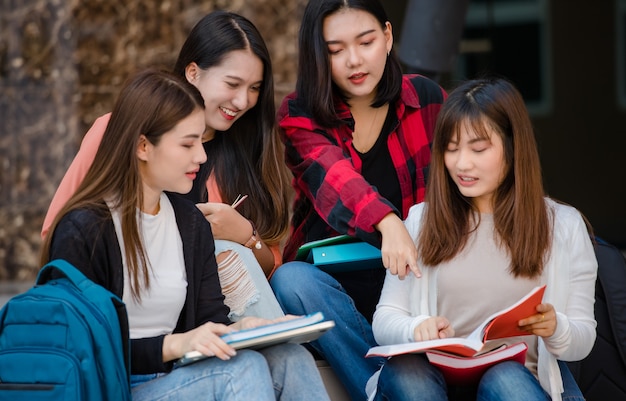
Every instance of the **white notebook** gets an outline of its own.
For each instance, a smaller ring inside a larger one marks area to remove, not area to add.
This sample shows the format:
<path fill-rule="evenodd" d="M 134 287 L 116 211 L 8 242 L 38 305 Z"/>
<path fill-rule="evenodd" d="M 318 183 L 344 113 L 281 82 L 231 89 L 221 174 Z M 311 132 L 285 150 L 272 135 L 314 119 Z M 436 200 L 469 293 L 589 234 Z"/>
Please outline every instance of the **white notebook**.
<path fill-rule="evenodd" d="M 235 349 L 249 348 L 250 349 L 258 349 L 281 343 L 305 343 L 315 340 L 336 325 L 333 320 L 325 321 L 322 313 L 318 312 L 309 315 L 286 321 L 228 333 L 222 336 L 226 343 L 230 345 Z M 175 367 L 180 367 L 208 357 L 198 351 L 192 351 L 187 353 L 175 363 Z"/>

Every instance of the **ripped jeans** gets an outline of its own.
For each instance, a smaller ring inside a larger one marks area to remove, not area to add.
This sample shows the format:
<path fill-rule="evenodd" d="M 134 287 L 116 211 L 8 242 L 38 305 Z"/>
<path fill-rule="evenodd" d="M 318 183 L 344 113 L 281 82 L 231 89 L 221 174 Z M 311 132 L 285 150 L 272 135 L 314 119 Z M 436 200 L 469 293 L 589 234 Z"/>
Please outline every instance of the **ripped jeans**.
<path fill-rule="evenodd" d="M 237 321 L 246 316 L 254 316 L 269 319 L 285 316 L 261 267 L 251 249 L 235 242 L 224 240 L 215 240 L 215 252 L 216 258 L 226 252 L 226 257 L 218 263 L 218 271 L 223 293 L 225 297 L 225 304 L 230 307 L 229 319 Z"/>

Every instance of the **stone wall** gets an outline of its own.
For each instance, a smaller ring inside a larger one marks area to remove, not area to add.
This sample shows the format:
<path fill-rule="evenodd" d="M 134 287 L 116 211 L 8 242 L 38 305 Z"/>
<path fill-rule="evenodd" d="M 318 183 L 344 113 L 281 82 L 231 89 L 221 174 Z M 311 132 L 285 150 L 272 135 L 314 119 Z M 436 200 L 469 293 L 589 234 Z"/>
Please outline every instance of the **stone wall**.
<path fill-rule="evenodd" d="M 0 281 L 25 281 L 33 279 L 39 267 L 40 228 L 49 203 L 59 182 L 77 150 L 82 137 L 95 118 L 109 111 L 122 81 L 137 68 L 155 65 L 170 69 L 189 30 L 205 14 L 218 8 L 239 13 L 253 21 L 265 38 L 273 60 L 277 102 L 294 87 L 297 48 L 296 37 L 305 0 L 20 0 L 0 3 Z"/>

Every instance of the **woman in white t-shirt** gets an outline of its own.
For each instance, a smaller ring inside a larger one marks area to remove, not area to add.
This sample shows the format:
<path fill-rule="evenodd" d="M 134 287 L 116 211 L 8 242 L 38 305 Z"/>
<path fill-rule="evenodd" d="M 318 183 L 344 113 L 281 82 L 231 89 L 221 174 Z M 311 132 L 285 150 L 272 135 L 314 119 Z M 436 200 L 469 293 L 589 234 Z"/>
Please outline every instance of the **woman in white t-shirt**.
<path fill-rule="evenodd" d="M 210 223 L 193 203 L 179 195 L 188 192 L 206 156 L 201 142 L 205 127 L 204 102 L 200 93 L 193 85 L 175 75 L 150 69 L 133 76 L 121 91 L 93 162 L 80 186 L 57 215 L 44 242 L 41 261 L 43 265 L 53 259 L 65 259 L 83 272 L 88 278 L 119 296 L 127 306 L 131 343 L 131 387 L 133 400 L 173 399 L 194 400 L 287 400 L 292 399 L 329 400 L 310 352 L 300 345 L 281 344 L 258 351 L 246 350 L 236 351 L 219 337 L 226 333 L 275 321 L 248 316 L 235 323 L 230 321 L 219 281 Z M 208 356 L 214 356 L 184 367 L 174 369 L 174 362 L 189 351 L 198 351 Z"/>
<path fill-rule="evenodd" d="M 594 290 L 597 266 L 588 228 L 581 214 L 575 209 L 546 197 L 543 189 L 539 157 L 530 119 L 521 95 L 511 83 L 501 78 L 471 80 L 457 87 L 444 103 L 436 124 L 426 201 L 411 208 L 405 225 L 417 244 L 422 278 L 407 276 L 403 281 L 391 274 L 387 275 L 373 321 L 373 331 L 378 344 L 384 345 L 451 337 L 465 337 L 488 316 L 514 303 L 537 285 L 547 285 L 543 300 L 534 313 L 517 322 L 527 336 L 508 338 L 507 342 L 525 341 L 528 346 L 525 365 L 511 361 L 499 363 L 487 370 L 478 382 L 465 386 L 448 385 L 440 371 L 428 362 L 424 354 L 411 354 L 392 357 L 368 383 L 369 399 L 380 400 L 525 400 L 583 400 L 582 395 L 564 361 L 580 360 L 590 352 L 595 341 Z"/>

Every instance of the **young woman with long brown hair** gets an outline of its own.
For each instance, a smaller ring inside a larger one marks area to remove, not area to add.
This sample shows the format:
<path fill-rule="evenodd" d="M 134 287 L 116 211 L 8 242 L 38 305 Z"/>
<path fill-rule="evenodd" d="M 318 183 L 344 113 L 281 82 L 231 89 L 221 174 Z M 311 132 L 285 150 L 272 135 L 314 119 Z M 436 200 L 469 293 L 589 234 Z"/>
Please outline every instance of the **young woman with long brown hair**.
<path fill-rule="evenodd" d="M 44 241 L 41 259 L 42 265 L 54 259 L 64 259 L 79 269 L 91 280 L 119 296 L 127 307 L 130 336 L 132 396 L 134 400 L 176 399 L 195 400 L 328 400 L 327 395 L 311 354 L 302 346 L 294 344 L 280 344 L 258 351 L 233 349 L 220 336 L 231 331 L 250 328 L 275 321 L 249 316 L 233 323 L 229 318 L 220 285 L 210 225 L 195 204 L 179 195 L 188 192 L 207 157 L 202 145 L 206 115 L 203 98 L 196 88 L 178 76 L 154 70 L 145 70 L 130 78 L 118 97 L 92 164 L 78 188 L 57 214 Z M 190 365 L 173 369 L 174 362 L 189 351 L 198 351 L 210 357 Z"/>
<path fill-rule="evenodd" d="M 216 10 L 202 18 L 193 28 L 182 47 L 173 72 L 188 80 L 202 93 L 206 105 L 205 118 L 207 129 L 203 138 L 203 145 L 208 157 L 207 162 L 202 165 L 191 191 L 186 196 L 199 206 L 211 224 L 216 241 L 215 246 L 223 289 L 234 320 L 249 315 L 276 317 L 283 314 L 266 279 L 282 261 L 280 246 L 288 231 L 289 202 L 291 191 L 287 170 L 284 164 L 282 147 L 276 130 L 273 79 L 270 56 L 261 35 L 249 20 L 237 14 Z M 90 166 L 110 117 L 108 114 L 99 118 L 85 136 L 80 149 L 59 186 L 50 206 L 42 228 L 42 237 L 46 234 L 53 219 L 64 204 L 74 192 Z M 231 206 L 239 194 L 248 196 L 236 209 Z"/>
<path fill-rule="evenodd" d="M 583 400 L 582 395 L 564 361 L 580 360 L 590 352 L 595 340 L 594 294 L 597 265 L 588 227 L 582 215 L 575 209 L 546 197 L 543 187 L 539 156 L 529 115 L 519 92 L 510 82 L 500 78 L 487 78 L 467 82 L 455 89 L 446 100 L 438 117 L 433 144 L 430 177 L 425 202 L 412 207 L 404 224 L 416 242 L 422 278 L 409 276 L 403 281 L 388 273 L 373 321 L 374 336 L 380 345 L 453 337 L 465 337 L 490 315 L 516 302 L 537 285 L 547 285 L 543 301 L 534 312 L 517 323 L 528 335 L 506 339 L 505 343 L 524 342 L 528 345 L 525 365 L 513 361 L 501 362 L 490 368 L 477 383 L 462 387 L 447 385 L 442 375 L 423 354 L 399 355 L 386 361 L 377 380 L 375 375 L 370 381 L 369 395 L 376 400 L 554 400 Z"/>

